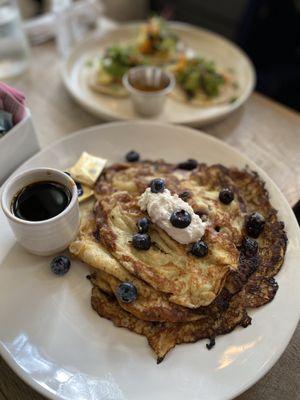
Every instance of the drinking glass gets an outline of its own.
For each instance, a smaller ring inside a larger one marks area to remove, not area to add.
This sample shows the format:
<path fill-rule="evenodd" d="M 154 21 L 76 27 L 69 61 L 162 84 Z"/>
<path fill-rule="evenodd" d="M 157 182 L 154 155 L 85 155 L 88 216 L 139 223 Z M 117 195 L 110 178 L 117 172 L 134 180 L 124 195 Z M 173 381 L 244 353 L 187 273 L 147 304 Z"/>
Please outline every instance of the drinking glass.
<path fill-rule="evenodd" d="M 67 57 L 76 44 L 85 39 L 88 35 L 96 32 L 99 28 L 99 18 L 102 13 L 102 3 L 98 0 L 80 0 L 76 1 L 70 0 L 52 0 L 52 10 L 56 16 L 56 41 L 59 54 L 63 58 Z"/>
<path fill-rule="evenodd" d="M 15 0 L 0 0 L 0 80 L 18 75 L 22 73 L 27 68 L 28 64 L 29 49 L 27 41 L 23 31 L 22 32 L 21 20 L 19 10 Z"/>

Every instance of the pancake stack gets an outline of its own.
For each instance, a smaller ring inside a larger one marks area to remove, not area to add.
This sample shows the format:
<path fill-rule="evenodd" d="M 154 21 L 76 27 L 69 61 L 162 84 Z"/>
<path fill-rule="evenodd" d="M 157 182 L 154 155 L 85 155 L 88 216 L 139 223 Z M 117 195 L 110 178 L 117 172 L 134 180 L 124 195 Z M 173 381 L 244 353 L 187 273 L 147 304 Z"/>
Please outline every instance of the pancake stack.
<path fill-rule="evenodd" d="M 257 174 L 246 169 L 242 170 L 216 165 L 210 166 L 195 163 L 171 164 L 161 161 L 145 161 L 130 163 L 114 164 L 103 171 L 95 186 L 96 202 L 88 206 L 82 216 L 82 224 L 78 237 L 70 246 L 70 252 L 90 266 L 92 290 L 91 303 L 93 308 L 100 316 L 110 320 L 118 327 L 123 327 L 146 337 L 157 356 L 157 362 L 161 362 L 170 349 L 178 344 L 195 342 L 201 339 L 209 339 L 208 349 L 214 345 L 216 336 L 230 332 L 238 326 L 247 327 L 252 321 L 246 310 L 261 306 L 271 301 L 277 292 L 278 286 L 274 278 L 283 264 L 287 241 L 283 223 L 278 220 L 276 210 L 271 206 L 267 190 Z M 164 179 L 166 188 L 189 204 L 206 224 L 205 234 L 202 239 L 207 245 L 208 253 L 199 258 L 192 253 L 190 244 L 180 244 L 154 223 L 150 224 L 149 231 L 151 246 L 146 250 L 136 249 L 131 240 L 138 230 L 137 223 L 143 217 L 149 218 L 147 212 L 140 209 L 138 202 L 141 195 L 155 177 Z M 264 219 L 264 226 L 259 232 L 251 230 L 247 224 L 253 213 L 259 213 Z M 227 187 L 235 195 L 228 205 L 220 200 L 220 192 Z M 128 300 L 120 295 L 120 289 L 127 283 L 136 295 Z"/>

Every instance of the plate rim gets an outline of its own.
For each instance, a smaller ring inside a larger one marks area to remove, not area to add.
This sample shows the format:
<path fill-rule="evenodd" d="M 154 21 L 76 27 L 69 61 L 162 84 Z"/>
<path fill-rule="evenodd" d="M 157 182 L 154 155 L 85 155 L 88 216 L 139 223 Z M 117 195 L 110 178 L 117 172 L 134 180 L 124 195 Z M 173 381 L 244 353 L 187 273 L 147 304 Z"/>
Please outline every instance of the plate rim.
<path fill-rule="evenodd" d="M 233 104 L 228 104 L 226 109 L 217 113 L 217 115 L 212 115 L 204 119 L 196 116 L 194 118 L 183 120 L 178 122 L 169 120 L 161 122 L 166 123 L 170 123 L 176 125 L 185 125 L 193 127 L 200 127 L 222 119 L 233 112 L 244 104 L 249 98 L 253 92 L 257 82 L 255 67 L 251 60 L 244 50 L 235 43 L 222 35 L 205 28 L 184 22 L 171 20 L 169 24 L 175 28 L 183 29 L 194 32 L 203 32 L 213 37 L 231 47 L 244 59 L 248 66 L 250 74 L 250 80 L 246 89 Z M 93 115 L 106 121 L 134 121 L 136 118 L 118 116 L 111 112 L 106 111 L 92 104 L 87 104 L 81 96 L 74 90 L 68 74 L 70 61 L 80 48 L 91 43 L 104 40 L 113 32 L 124 29 L 128 30 L 137 28 L 147 21 L 121 22 L 115 27 L 108 29 L 105 33 L 98 32 L 90 34 L 87 38 L 74 46 L 68 56 L 62 62 L 60 66 L 60 73 L 61 79 L 66 89 L 73 99 L 83 108 Z"/>
<path fill-rule="evenodd" d="M 197 130 L 189 127 L 179 125 L 175 126 L 171 124 L 157 121 L 138 120 L 111 122 L 112 123 L 97 124 L 71 133 L 55 141 L 39 151 L 19 166 L 7 179 L 0 188 L 0 195 L 4 186 L 8 180 L 42 153 L 46 153 L 52 148 L 64 142 L 72 141 L 76 137 L 88 135 L 90 131 L 106 129 L 108 127 L 119 127 L 135 125 L 142 125 L 146 124 L 150 126 L 155 126 L 156 129 L 167 128 L 172 127 L 173 130 L 186 131 L 191 135 L 203 137 L 210 142 L 223 146 L 245 160 L 245 163 L 250 165 L 251 169 L 254 168 L 264 180 L 267 179 L 267 185 L 271 184 L 276 190 L 280 196 L 280 200 L 283 201 L 284 207 L 291 218 L 291 224 L 298 230 L 300 238 L 300 229 L 295 216 L 286 198 L 280 189 L 270 176 L 259 166 L 246 155 L 239 150 L 227 143 L 201 130 Z M 17 363 L 0 339 L 0 355 L 8 365 L 16 374 L 22 380 L 33 389 L 47 398 L 54 400 L 64 400 L 65 398 L 52 391 L 49 387 L 45 388 L 42 384 L 31 378 L 31 375 L 28 373 Z M 238 391 L 233 391 L 221 400 L 230 400 L 243 393 L 266 375 L 280 358 L 286 349 L 297 327 L 300 317 L 300 309 L 298 314 L 298 319 L 294 323 L 288 334 L 288 339 L 285 344 L 280 350 L 273 354 L 271 358 L 261 367 L 257 373 L 253 376 L 244 384 L 242 384 Z M 300 242 L 298 241 L 297 249 L 300 250 Z"/>

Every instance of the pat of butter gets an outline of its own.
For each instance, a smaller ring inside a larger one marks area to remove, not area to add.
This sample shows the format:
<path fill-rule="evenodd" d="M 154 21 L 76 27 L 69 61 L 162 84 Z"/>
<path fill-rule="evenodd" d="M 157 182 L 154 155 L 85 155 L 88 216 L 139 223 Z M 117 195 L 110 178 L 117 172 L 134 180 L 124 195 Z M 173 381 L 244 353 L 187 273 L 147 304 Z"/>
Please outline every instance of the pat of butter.
<path fill-rule="evenodd" d="M 103 170 L 106 164 L 107 160 L 102 158 L 96 157 L 86 152 L 83 152 L 79 159 L 74 166 L 70 167 L 68 171 L 71 175 L 73 179 L 78 181 L 92 188 Z"/>
<path fill-rule="evenodd" d="M 87 185 L 81 184 L 83 192 L 78 198 L 79 203 L 80 203 L 90 198 L 94 195 L 94 191 L 89 187 Z"/>

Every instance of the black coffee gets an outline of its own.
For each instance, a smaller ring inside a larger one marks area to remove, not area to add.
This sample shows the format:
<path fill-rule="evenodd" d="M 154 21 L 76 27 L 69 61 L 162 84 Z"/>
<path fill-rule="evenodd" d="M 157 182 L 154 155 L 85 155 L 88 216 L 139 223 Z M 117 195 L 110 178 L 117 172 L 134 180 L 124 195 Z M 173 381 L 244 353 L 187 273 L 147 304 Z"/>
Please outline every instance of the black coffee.
<path fill-rule="evenodd" d="M 61 213 L 68 205 L 71 199 L 71 193 L 68 188 L 58 183 L 49 181 L 43 181 L 31 184 L 23 188 L 14 198 L 12 204 L 12 211 L 15 216 L 21 219 L 31 221 L 40 221 L 49 219 Z"/>

